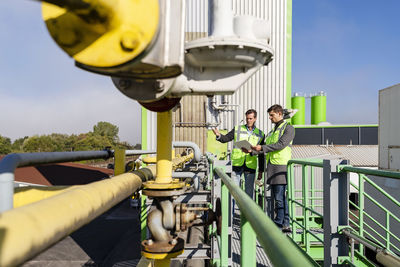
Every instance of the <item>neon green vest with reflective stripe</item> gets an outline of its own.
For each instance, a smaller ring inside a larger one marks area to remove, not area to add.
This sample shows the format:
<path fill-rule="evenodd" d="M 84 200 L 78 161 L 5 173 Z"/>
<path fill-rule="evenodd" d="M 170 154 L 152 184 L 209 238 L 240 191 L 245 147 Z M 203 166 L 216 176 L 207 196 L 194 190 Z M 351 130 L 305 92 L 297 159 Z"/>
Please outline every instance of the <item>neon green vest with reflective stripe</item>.
<path fill-rule="evenodd" d="M 264 136 L 263 132 L 256 127 L 251 134 L 249 134 L 245 125 L 243 125 L 238 128 L 238 126 L 235 126 L 235 130 L 234 141 L 235 142 L 242 140 L 246 140 L 254 146 L 260 144 L 260 143 Z M 257 169 L 257 156 L 252 156 L 248 154 L 241 151 L 242 149 L 234 148 L 232 152 L 231 158 L 233 166 L 241 166 L 245 163 L 248 168 L 253 169 Z"/>
<path fill-rule="evenodd" d="M 288 162 L 291 158 L 291 148 L 292 140 L 289 145 L 283 149 L 281 150 L 270 152 L 266 154 L 266 162 L 270 161 L 271 164 L 278 165 L 287 165 Z M 285 130 L 288 123 L 284 122 L 285 123 L 281 123 L 275 131 L 270 131 L 267 137 L 265 142 L 267 145 L 272 144 L 274 144 L 278 142 L 280 137 L 282 136 Z"/>

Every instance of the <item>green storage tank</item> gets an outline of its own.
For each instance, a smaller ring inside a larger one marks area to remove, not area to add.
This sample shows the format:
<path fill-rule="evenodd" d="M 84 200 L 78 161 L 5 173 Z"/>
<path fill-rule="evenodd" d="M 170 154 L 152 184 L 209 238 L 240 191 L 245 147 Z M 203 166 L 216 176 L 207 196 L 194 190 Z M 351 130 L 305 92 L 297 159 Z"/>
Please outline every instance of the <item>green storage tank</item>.
<path fill-rule="evenodd" d="M 296 114 L 292 117 L 291 121 L 292 125 L 305 125 L 305 97 L 297 93 L 295 93 L 291 100 L 291 105 L 292 109 L 296 109 L 298 110 Z"/>
<path fill-rule="evenodd" d="M 322 122 L 326 122 L 326 94 L 322 91 L 317 94 L 311 97 L 311 124 L 315 125 L 320 123 Z"/>

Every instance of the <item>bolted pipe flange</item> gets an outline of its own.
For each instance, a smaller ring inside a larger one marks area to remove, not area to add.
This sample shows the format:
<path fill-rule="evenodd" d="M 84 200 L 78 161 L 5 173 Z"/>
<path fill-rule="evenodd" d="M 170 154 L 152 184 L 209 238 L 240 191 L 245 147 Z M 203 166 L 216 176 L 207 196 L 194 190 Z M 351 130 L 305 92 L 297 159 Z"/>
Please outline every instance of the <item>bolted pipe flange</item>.
<path fill-rule="evenodd" d="M 142 246 L 142 250 L 143 252 L 152 253 L 173 253 L 181 251 L 183 251 L 184 247 L 184 240 L 179 237 L 175 237 L 168 241 L 156 241 L 148 242 L 152 239 L 142 241 L 141 246 Z"/>
<path fill-rule="evenodd" d="M 186 190 L 185 183 L 180 181 L 178 180 L 180 179 L 173 179 L 171 183 L 157 183 L 154 181 L 148 181 L 144 183 L 143 184 L 144 189 L 143 190 L 143 194 L 150 197 L 169 197 L 183 195 Z"/>
<path fill-rule="evenodd" d="M 180 203 L 182 204 L 177 204 L 175 207 L 175 229 L 177 232 L 181 231 L 185 231 L 188 227 L 192 225 L 194 221 L 198 217 L 194 211 L 195 210 L 206 210 L 203 208 L 193 208 L 189 207 L 184 203 Z"/>
<path fill-rule="evenodd" d="M 177 189 L 161 190 L 143 189 L 142 191 L 143 195 L 145 195 L 149 197 L 170 197 L 179 196 L 185 193 L 186 189 L 187 188 L 180 188 L 182 189 Z"/>

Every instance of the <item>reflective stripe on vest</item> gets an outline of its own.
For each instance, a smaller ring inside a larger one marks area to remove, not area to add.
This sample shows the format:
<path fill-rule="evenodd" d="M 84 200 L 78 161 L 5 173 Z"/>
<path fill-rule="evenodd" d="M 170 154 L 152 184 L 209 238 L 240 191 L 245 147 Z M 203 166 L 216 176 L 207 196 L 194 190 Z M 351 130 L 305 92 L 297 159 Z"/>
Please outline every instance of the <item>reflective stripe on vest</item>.
<path fill-rule="evenodd" d="M 257 128 L 254 128 L 253 132 L 250 135 L 245 125 L 239 126 L 241 127 L 235 126 L 234 142 L 242 140 L 246 140 L 254 146 L 260 144 L 264 136 L 263 132 Z M 253 169 L 257 169 L 257 156 L 252 156 L 248 154 L 241 151 L 242 149 L 234 148 L 232 152 L 231 158 L 233 166 L 241 166 L 245 163 L 247 168 Z"/>
<path fill-rule="evenodd" d="M 287 165 L 288 162 L 291 158 L 291 150 L 292 140 L 289 145 L 283 149 L 281 150 L 271 152 L 267 153 L 266 158 L 266 162 L 268 162 L 268 160 L 271 164 L 278 165 Z M 286 126 L 289 124 L 286 122 L 278 126 L 278 127 L 275 131 L 271 131 L 266 138 L 266 144 L 268 145 L 277 143 L 283 134 L 286 129 Z"/>

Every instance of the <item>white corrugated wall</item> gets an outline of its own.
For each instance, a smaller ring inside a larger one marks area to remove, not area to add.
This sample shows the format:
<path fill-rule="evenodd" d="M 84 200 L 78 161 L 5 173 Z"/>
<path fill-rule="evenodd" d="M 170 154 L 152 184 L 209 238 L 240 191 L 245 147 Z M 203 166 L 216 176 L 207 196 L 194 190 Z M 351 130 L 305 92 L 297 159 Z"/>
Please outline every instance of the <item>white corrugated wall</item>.
<path fill-rule="evenodd" d="M 265 131 L 269 131 L 271 124 L 268 118 L 266 111 L 268 107 L 274 104 L 279 104 L 286 107 L 286 94 L 287 90 L 286 79 L 286 45 L 287 13 L 287 1 L 273 0 L 232 0 L 232 5 L 234 13 L 240 15 L 251 15 L 263 19 L 271 20 L 271 45 L 274 50 L 274 54 L 273 59 L 268 66 L 262 68 L 253 76 L 232 96 L 228 97 L 229 103 L 241 105 L 242 113 L 249 109 L 255 109 L 258 113 L 258 127 Z M 228 129 L 233 128 L 233 113 L 223 116 L 223 128 Z M 243 113 L 240 119 L 245 119 Z"/>
<path fill-rule="evenodd" d="M 243 113 L 250 108 L 258 110 L 258 127 L 268 132 L 271 127 L 266 111 L 267 108 L 273 104 L 280 104 L 286 107 L 287 93 L 290 98 L 290 83 L 288 87 L 287 80 L 287 55 L 292 53 L 287 53 L 287 40 L 291 40 L 291 26 L 287 22 L 291 23 L 291 0 L 232 0 L 232 5 L 234 14 L 241 15 L 251 15 L 260 18 L 270 20 L 272 32 L 271 41 L 271 45 L 274 50 L 274 57 L 272 62 L 267 66 L 262 68 L 251 78 L 232 96 L 227 97 L 230 104 L 239 104 L 241 113 L 240 119 L 244 119 Z M 186 0 L 186 33 L 186 40 L 191 40 L 203 37 L 208 31 L 208 0 Z M 206 149 L 206 129 L 201 127 L 192 127 L 180 125 L 174 125 L 175 140 L 193 141 L 197 143 L 203 151 Z M 181 116 L 176 112 L 183 112 L 185 117 L 194 121 L 181 121 L 187 123 L 205 123 L 204 116 L 197 116 L 189 113 L 198 112 L 198 108 L 203 108 L 203 102 L 205 98 L 196 97 L 195 104 L 191 96 L 185 96 L 182 101 L 182 111 L 177 109 L 173 117 L 175 123 L 180 121 Z M 156 114 L 152 112 L 147 112 L 147 149 L 156 149 L 156 131 L 155 126 Z M 220 128 L 229 130 L 234 127 L 232 111 L 221 116 L 222 123 Z M 288 19 L 288 9 L 290 19 Z"/>

